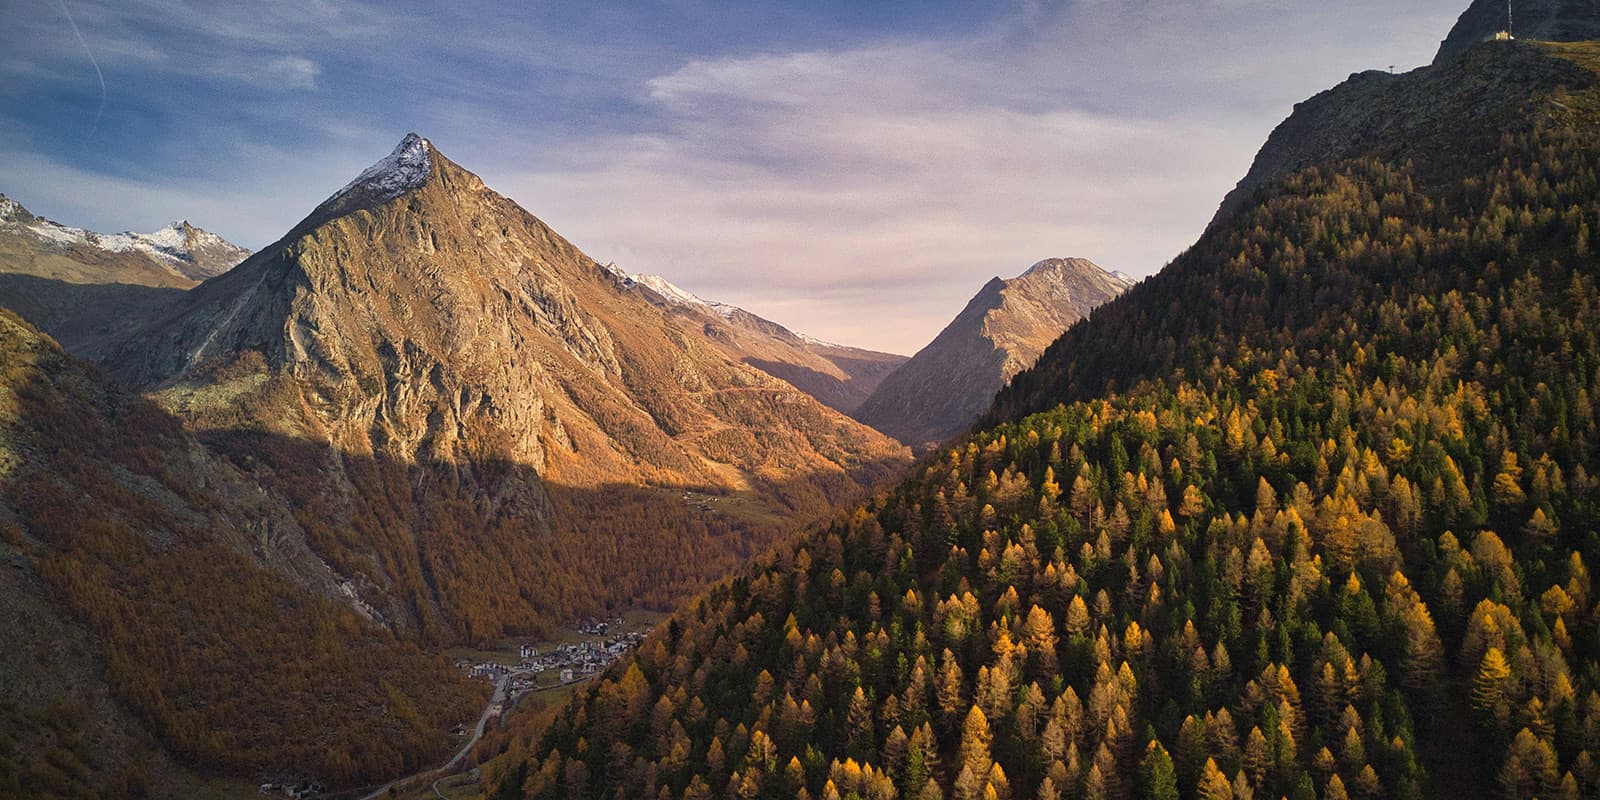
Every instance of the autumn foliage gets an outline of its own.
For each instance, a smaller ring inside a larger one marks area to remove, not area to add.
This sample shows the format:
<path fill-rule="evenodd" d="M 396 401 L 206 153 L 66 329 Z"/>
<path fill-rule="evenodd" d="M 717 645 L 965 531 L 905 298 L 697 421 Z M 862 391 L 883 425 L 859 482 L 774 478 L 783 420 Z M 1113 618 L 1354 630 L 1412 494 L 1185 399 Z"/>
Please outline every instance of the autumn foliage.
<path fill-rule="evenodd" d="M 1074 328 L 1003 396 L 986 428 L 940 454 L 896 490 L 773 552 L 687 609 L 564 713 L 533 752 L 500 767 L 501 797 L 992 798 L 1415 798 L 1466 785 L 1503 797 L 1594 797 L 1600 790 L 1600 611 L 1589 569 L 1600 555 L 1600 454 L 1595 399 L 1600 393 L 1600 288 L 1589 235 L 1600 222 L 1598 129 L 1567 112 L 1600 104 L 1576 95 L 1485 147 L 1423 163 L 1364 158 L 1312 167 L 1274 184 L 1163 272 Z"/>

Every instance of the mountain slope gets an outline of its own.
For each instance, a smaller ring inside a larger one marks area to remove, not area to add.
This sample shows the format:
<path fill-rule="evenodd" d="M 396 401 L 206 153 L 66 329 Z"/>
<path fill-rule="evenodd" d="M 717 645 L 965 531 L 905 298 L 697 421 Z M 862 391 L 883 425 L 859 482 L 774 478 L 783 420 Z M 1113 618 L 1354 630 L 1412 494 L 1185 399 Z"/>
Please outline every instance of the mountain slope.
<path fill-rule="evenodd" d="M 617 603 L 665 604 L 760 546 L 784 524 L 851 496 L 907 461 L 900 446 L 755 369 L 732 363 L 700 336 L 688 336 L 657 307 L 519 207 L 413 134 L 281 239 L 234 269 L 197 287 L 102 360 L 112 375 L 155 396 L 243 468 L 297 500 L 318 551 L 360 584 L 360 595 L 392 625 L 442 641 L 493 641 L 508 631 L 531 631 Z M 701 506 L 682 499 L 686 490 L 719 497 Z"/>
<path fill-rule="evenodd" d="M 1502 0 L 1475 0 L 1459 19 L 1443 42 L 1435 60 L 1436 64 L 1459 57 L 1477 43 L 1494 39 L 1500 32 L 1508 30 L 1518 38 L 1557 42 L 1574 42 L 1600 38 L 1600 6 L 1586 0 L 1517 0 L 1513 3 Z"/>
<path fill-rule="evenodd" d="M 341 596 L 343 580 L 313 554 L 288 505 L 206 451 L 178 423 L 146 402 L 109 388 L 98 374 L 7 311 L 0 310 L 0 603 L 0 669 L 0 794 L 13 797 L 166 795 L 159 781 L 177 771 L 174 762 L 211 773 L 313 777 L 333 785 L 354 785 L 434 761 L 450 746 L 443 730 L 472 714 L 479 695 L 439 657 L 426 655 L 331 598 Z"/>
<path fill-rule="evenodd" d="M 1520 124 L 1452 143 L 1441 137 L 1397 160 L 1395 142 L 1378 140 L 1367 153 L 1338 153 L 1265 183 L 1176 262 L 1071 329 L 1000 396 L 982 431 L 958 443 L 893 491 L 770 555 L 686 610 L 568 709 L 530 755 L 512 754 L 495 771 L 500 796 L 991 797 L 1596 797 L 1600 721 L 1600 617 L 1589 567 L 1600 555 L 1600 430 L 1593 398 L 1600 392 L 1600 268 L 1588 239 L 1600 198 L 1600 43 L 1548 47 L 1519 44 L 1468 53 Z"/>
<path fill-rule="evenodd" d="M 781 325 L 733 306 L 705 301 L 656 275 L 624 276 L 639 287 L 659 298 L 670 310 L 674 318 L 681 319 L 686 331 L 698 330 L 731 360 L 753 366 L 790 384 L 839 412 L 852 413 L 877 387 L 883 379 L 906 361 L 906 357 L 828 343 L 798 334 Z"/>
<path fill-rule="evenodd" d="M 914 447 L 927 448 L 962 432 L 988 407 L 994 395 L 1014 374 L 1031 365 L 1041 352 L 1069 326 L 1126 289 L 1131 284 L 1084 259 L 1051 259 L 1040 262 L 1015 279 L 993 279 L 971 300 L 963 311 L 927 346 L 887 378 L 853 415 L 858 419 Z"/>
<path fill-rule="evenodd" d="M 1528 89 L 1585 84 L 1590 77 L 1568 61 L 1544 57 L 1539 51 L 1510 42 L 1488 42 L 1446 62 L 1399 76 L 1377 70 L 1357 73 L 1343 83 L 1295 106 L 1294 113 L 1276 128 L 1237 187 L 1227 195 L 1211 225 L 1216 225 L 1248 202 L 1255 190 L 1314 164 L 1372 154 L 1399 163 L 1413 159 L 1424 174 L 1456 164 L 1455 147 L 1478 155 L 1493 148 L 1502 132 L 1528 130 L 1533 118 L 1524 104 Z"/>

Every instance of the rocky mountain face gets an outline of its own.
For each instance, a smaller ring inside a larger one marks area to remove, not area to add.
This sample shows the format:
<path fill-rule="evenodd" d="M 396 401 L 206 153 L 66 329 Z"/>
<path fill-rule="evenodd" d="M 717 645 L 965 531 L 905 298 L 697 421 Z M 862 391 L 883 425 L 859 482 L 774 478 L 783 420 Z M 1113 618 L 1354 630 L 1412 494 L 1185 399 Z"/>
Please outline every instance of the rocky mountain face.
<path fill-rule="evenodd" d="M 70 227 L 33 215 L 18 201 L 0 195 L 0 305 L 14 310 L 76 352 L 84 353 L 128 333 L 185 290 L 240 263 L 250 252 L 186 222 L 176 222 L 154 233 L 102 234 Z"/>
<path fill-rule="evenodd" d="M 203 283 L 101 357 L 105 369 L 185 419 L 212 446 L 298 502 L 320 552 L 358 585 L 360 595 L 388 624 L 442 641 L 494 638 L 509 630 L 530 630 L 611 602 L 668 602 L 775 535 L 785 520 L 818 512 L 885 477 L 908 461 L 904 448 L 756 368 L 733 362 L 706 338 L 414 134 L 278 241 L 228 273 Z M 715 499 L 691 502 L 685 490 Z"/>
<path fill-rule="evenodd" d="M 884 378 L 906 361 L 907 357 L 829 343 L 793 332 L 782 325 L 730 305 L 703 300 L 656 275 L 623 276 L 625 283 L 631 282 L 650 299 L 664 306 L 687 333 L 698 331 L 729 359 L 757 368 L 788 383 L 835 410 L 850 414 L 874 391 Z"/>
<path fill-rule="evenodd" d="M 1437 64 L 1458 58 L 1476 44 L 1493 39 L 1502 31 L 1510 32 L 1517 38 L 1557 42 L 1575 42 L 1600 38 L 1600 5 L 1590 0 L 1477 0 L 1465 11 L 1442 44 L 1435 60 Z"/>
<path fill-rule="evenodd" d="M 927 448 L 962 432 L 987 409 L 995 393 L 1016 374 L 1029 366 L 1063 331 L 1097 307 L 1125 291 L 1131 283 L 1083 259 L 1047 259 L 1012 280 L 992 279 L 934 340 L 888 377 L 854 413 L 855 418 L 916 448 Z"/>

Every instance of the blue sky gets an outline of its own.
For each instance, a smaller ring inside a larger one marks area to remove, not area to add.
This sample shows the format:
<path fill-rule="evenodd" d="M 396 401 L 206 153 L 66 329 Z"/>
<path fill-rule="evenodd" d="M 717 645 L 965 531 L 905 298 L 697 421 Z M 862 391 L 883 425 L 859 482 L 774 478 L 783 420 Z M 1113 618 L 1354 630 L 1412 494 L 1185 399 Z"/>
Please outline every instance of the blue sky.
<path fill-rule="evenodd" d="M 268 244 L 412 129 L 593 255 L 634 272 L 656 272 L 707 298 L 730 302 L 822 338 L 910 354 L 929 340 L 989 277 L 1015 275 L 1045 257 L 1079 256 L 1137 275 L 1151 274 L 1193 241 L 1269 132 L 1299 101 L 1361 69 L 1413 68 L 1429 61 L 1466 0 L 1078 0 L 1074 2 L 460 2 L 446 4 L 283 0 L 242 3 L 151 0 L 4 0 L 0 71 L 0 191 L 53 220 L 98 230 L 151 230 L 180 217 L 253 248 Z"/>

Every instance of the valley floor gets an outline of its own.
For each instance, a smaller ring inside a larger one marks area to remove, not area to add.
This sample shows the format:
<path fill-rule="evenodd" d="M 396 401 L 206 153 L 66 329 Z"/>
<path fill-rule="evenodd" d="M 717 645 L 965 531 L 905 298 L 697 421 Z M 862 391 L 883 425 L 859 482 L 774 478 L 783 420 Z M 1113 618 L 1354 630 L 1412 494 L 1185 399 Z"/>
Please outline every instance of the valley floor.
<path fill-rule="evenodd" d="M 361 800 L 375 800 L 382 797 L 413 798 L 440 798 L 477 797 L 482 789 L 478 768 L 462 769 L 485 734 L 493 730 L 529 696 L 538 696 L 545 707 L 562 705 L 578 687 L 599 674 L 668 616 L 662 612 L 632 609 L 600 624 L 595 619 L 565 627 L 551 637 L 538 640 L 507 638 L 492 649 L 453 648 L 444 654 L 475 678 L 489 681 L 496 689 L 473 728 L 458 727 L 459 748 L 445 765 L 394 780 L 356 796 Z"/>

